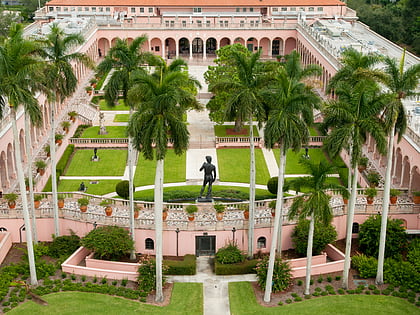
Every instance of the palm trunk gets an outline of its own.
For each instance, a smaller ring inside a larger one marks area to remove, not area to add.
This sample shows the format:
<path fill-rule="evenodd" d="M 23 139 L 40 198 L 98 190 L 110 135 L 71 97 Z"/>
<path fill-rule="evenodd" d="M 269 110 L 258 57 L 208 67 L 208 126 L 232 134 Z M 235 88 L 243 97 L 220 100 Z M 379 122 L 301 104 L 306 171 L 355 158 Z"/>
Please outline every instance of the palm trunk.
<path fill-rule="evenodd" d="M 30 125 L 29 116 L 26 112 L 25 115 L 25 132 L 26 148 L 28 160 L 28 170 L 29 192 L 29 196 L 31 213 L 32 225 L 32 230 L 33 240 L 36 245 L 38 242 L 36 223 L 36 216 L 34 202 L 33 178 L 32 173 L 32 153 L 30 133 Z"/>
<path fill-rule="evenodd" d="M 357 167 L 353 167 L 353 174 L 351 194 L 350 199 L 347 216 L 346 237 L 345 261 L 344 263 L 343 278 L 342 286 L 344 289 L 348 289 L 348 279 L 351 259 L 350 254 L 351 254 L 352 232 L 352 226 L 353 222 L 357 191 L 357 183 L 358 171 Z"/>
<path fill-rule="evenodd" d="M 385 251 L 386 234 L 387 228 L 387 223 L 389 207 L 390 196 L 391 180 L 392 160 L 393 156 L 393 145 L 395 129 L 395 123 L 394 123 L 389 136 L 388 145 L 387 166 L 386 170 L 384 187 L 383 204 L 383 210 L 381 220 L 381 227 L 379 243 L 378 264 L 377 269 L 376 284 L 383 284 L 383 271 Z"/>
<path fill-rule="evenodd" d="M 283 192 L 284 178 L 286 159 L 286 150 L 280 140 L 280 161 L 279 166 L 278 185 L 277 196 L 276 209 L 276 213 L 274 219 L 274 225 L 270 250 L 269 262 L 265 289 L 264 298 L 264 302 L 270 302 L 272 289 L 272 284 L 274 268 L 274 264 L 276 255 L 277 240 L 282 245 L 282 232 L 281 234 L 283 219 L 283 215 L 282 211 L 283 207 Z M 279 253 L 281 256 L 281 251 Z"/>
<path fill-rule="evenodd" d="M 163 288 L 162 281 L 163 283 L 162 268 L 163 258 L 162 249 L 163 245 L 162 243 L 163 221 L 162 215 L 163 209 L 163 188 L 164 166 L 164 160 L 162 159 L 157 161 L 156 169 L 154 198 L 155 204 L 155 228 L 156 250 L 156 295 L 155 302 L 162 302 L 164 297 L 163 296 Z"/>
<path fill-rule="evenodd" d="M 133 166 L 134 162 L 133 159 L 133 152 L 132 139 L 130 136 L 128 139 L 128 162 L 129 184 L 129 200 L 130 210 L 129 214 L 130 228 L 130 234 L 132 239 L 135 245 L 135 231 L 134 208 L 134 189 Z M 130 257 L 133 261 L 136 257 L 135 246 L 134 244 L 134 249 L 130 252 Z M 130 117 L 132 113 L 132 110 L 130 107 Z"/>
<path fill-rule="evenodd" d="M 60 236 L 59 221 L 58 211 L 57 190 L 57 184 L 56 163 L 56 159 L 55 128 L 55 101 L 51 105 L 51 112 L 50 119 L 51 123 L 50 146 L 51 168 L 51 173 L 52 195 L 52 204 L 54 220 L 54 226 L 55 236 Z"/>
<path fill-rule="evenodd" d="M 352 190 L 352 188 L 351 190 L 352 180 L 352 169 L 350 166 L 348 169 L 348 176 L 347 189 L 349 193 L 350 195 Z M 350 158 L 352 155 L 352 145 L 350 144 L 349 153 Z"/>
<path fill-rule="evenodd" d="M 312 253 L 313 243 L 314 227 L 314 223 L 315 221 L 314 216 L 312 216 L 310 222 L 308 235 L 307 254 L 306 272 L 305 289 L 305 295 L 309 295 L 310 293 L 310 287 L 311 273 Z"/>
<path fill-rule="evenodd" d="M 248 258 L 252 259 L 254 251 L 254 241 L 255 207 L 255 153 L 254 142 L 253 129 L 253 125 L 252 116 L 249 120 L 250 138 L 250 187 L 249 210 L 249 221 L 248 244 Z"/>
<path fill-rule="evenodd" d="M 16 112 L 14 107 L 11 107 L 12 128 L 13 132 L 16 168 L 18 179 L 19 186 L 21 194 L 22 209 L 24 220 L 26 235 L 27 246 L 29 266 L 30 273 L 31 285 L 38 285 L 37 279 L 35 263 L 33 244 L 32 235 L 32 231 L 30 219 L 26 194 L 26 187 L 25 185 L 23 168 L 21 160 L 20 142 L 16 122 Z"/>

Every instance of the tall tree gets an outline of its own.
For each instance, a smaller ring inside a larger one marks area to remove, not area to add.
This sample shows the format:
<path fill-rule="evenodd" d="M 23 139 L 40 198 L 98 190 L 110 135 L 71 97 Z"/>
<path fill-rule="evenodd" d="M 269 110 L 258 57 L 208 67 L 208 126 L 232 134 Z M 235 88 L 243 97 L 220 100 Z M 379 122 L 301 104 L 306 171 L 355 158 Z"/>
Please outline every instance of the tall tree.
<path fill-rule="evenodd" d="M 250 182 L 249 215 L 248 250 L 248 257 L 252 259 L 254 250 L 255 199 L 255 154 L 253 128 L 253 121 L 255 116 L 259 123 L 265 120 L 266 114 L 262 92 L 265 88 L 270 78 L 267 74 L 266 68 L 260 60 L 261 50 L 249 56 L 233 49 L 230 56 L 233 70 L 235 74 L 235 80 L 224 77 L 219 81 L 211 85 L 211 91 L 216 94 L 221 93 L 225 98 L 226 103 L 225 112 L 225 116 L 235 118 L 236 123 L 248 120 L 249 130 L 250 154 Z"/>
<path fill-rule="evenodd" d="M 188 148 L 189 134 L 186 123 L 182 118 L 188 108 L 199 108 L 199 104 L 195 97 L 196 89 L 193 88 L 198 82 L 190 78 L 187 72 L 178 67 L 172 71 L 167 71 L 168 67 L 161 60 L 161 66 L 157 67 L 154 74 L 138 73 L 133 79 L 133 85 L 129 92 L 129 99 L 135 106 L 135 111 L 131 117 L 128 126 L 128 135 L 133 138 L 133 146 L 142 153 L 146 159 L 151 160 L 156 159 L 156 168 L 154 197 L 155 211 L 156 267 L 156 301 L 163 301 L 162 276 L 162 235 L 163 229 L 162 224 L 164 163 L 169 141 L 171 141 L 175 154 L 180 155 Z"/>
<path fill-rule="evenodd" d="M 387 105 L 383 114 L 388 130 L 388 140 L 387 163 L 384 188 L 383 203 L 383 207 L 379 247 L 378 264 L 376 283 L 383 284 L 383 269 L 385 254 L 385 248 L 390 191 L 391 187 L 391 176 L 393 153 L 393 147 L 395 135 L 398 134 L 398 141 L 400 141 L 405 131 L 407 123 L 406 119 L 405 110 L 401 100 L 406 97 L 416 95 L 416 89 L 419 83 L 420 71 L 420 64 L 413 65 L 404 71 L 405 50 L 398 65 L 396 60 L 388 57 L 384 59 L 385 65 L 385 70 L 386 75 L 385 83 L 390 92 L 394 94 L 394 99 Z"/>
<path fill-rule="evenodd" d="M 319 74 L 320 70 L 317 66 L 310 66 L 303 68 L 300 62 L 300 58 L 298 53 L 294 51 L 290 55 L 286 56 L 286 62 L 279 67 L 274 84 L 270 86 L 266 94 L 266 98 L 271 107 L 264 133 L 264 140 L 266 147 L 271 148 L 278 145 L 280 149 L 277 200 L 276 204 L 272 242 L 270 248 L 270 254 L 266 286 L 265 290 L 264 301 L 269 302 L 271 298 L 273 270 L 276 253 L 277 241 L 281 250 L 282 238 L 281 233 L 283 218 L 283 192 L 286 157 L 287 150 L 291 148 L 295 151 L 299 151 L 303 143 L 307 143 L 309 136 L 309 128 L 313 122 L 313 109 L 318 108 L 321 101 L 318 95 L 313 91 L 311 87 L 301 81 L 314 75 Z M 277 254 L 281 255 L 281 251 Z"/>
<path fill-rule="evenodd" d="M 104 59 L 98 66 L 97 70 L 99 74 L 104 75 L 112 69 L 114 70 L 105 88 L 105 100 L 109 106 L 115 106 L 122 90 L 122 96 L 124 101 L 130 108 L 130 115 L 132 112 L 132 104 L 128 98 L 128 94 L 131 84 L 131 80 L 134 73 L 139 71 L 143 72 L 145 71 L 141 66 L 152 61 L 154 57 L 150 53 L 142 51 L 142 46 L 147 40 L 147 36 L 143 35 L 136 38 L 130 43 L 125 39 L 118 38 L 114 47 L 112 47 Z M 134 170 L 133 170 L 135 155 L 133 151 L 132 138 L 129 137 L 128 149 L 129 189 L 130 221 L 130 234 L 134 242 L 135 240 L 134 217 Z M 131 258 L 135 259 L 135 249 L 131 253 Z"/>
<path fill-rule="evenodd" d="M 313 246 L 313 240 L 315 221 L 320 222 L 326 225 L 332 220 L 332 208 L 329 201 L 331 197 L 328 193 L 329 190 L 337 190 L 341 192 L 346 191 L 346 188 L 338 184 L 328 181 L 328 175 L 333 173 L 336 168 L 325 161 L 316 163 L 306 159 L 300 161 L 311 176 L 300 177 L 293 180 L 288 183 L 288 187 L 292 188 L 298 192 L 304 190 L 304 194 L 295 198 L 292 205 L 289 210 L 289 219 L 296 219 L 294 218 L 305 219 L 310 216 L 310 222 L 308 235 L 307 254 L 306 271 L 305 290 L 304 295 L 310 295 L 311 266 Z"/>
<path fill-rule="evenodd" d="M 357 165 L 361 155 L 363 145 L 366 141 L 368 133 L 376 140 L 378 152 L 385 153 L 386 147 L 384 129 L 379 117 L 380 112 L 389 100 L 389 95 L 381 93 L 380 88 L 373 82 L 364 80 L 359 83 L 352 86 L 344 84 L 336 88 L 336 93 L 340 98 L 337 100 L 331 100 L 326 103 L 324 110 L 324 126 L 331 129 L 324 143 L 325 146 L 332 156 L 336 156 L 343 148 L 347 148 L 351 153 L 350 159 L 350 166 L 353 171 L 352 185 L 347 216 L 345 262 L 343 274 L 343 287 L 347 289 L 348 285 L 348 276 L 350 265 L 350 258 L 352 234 L 352 226 L 356 201 L 358 172 Z"/>
<path fill-rule="evenodd" d="M 75 74 L 71 63 L 75 61 L 81 62 L 87 66 L 94 66 L 89 57 L 85 54 L 77 52 L 71 52 L 75 46 L 83 43 L 84 39 L 82 35 L 78 34 L 71 34 L 67 35 L 55 22 L 50 28 L 51 31 L 43 42 L 44 46 L 44 56 L 46 60 L 45 77 L 44 84 L 49 89 L 50 117 L 51 128 L 50 133 L 51 176 L 53 200 L 54 226 L 55 235 L 60 236 L 58 209 L 57 188 L 56 159 L 56 149 L 55 138 L 56 124 L 55 120 L 57 105 L 58 102 L 63 102 L 65 98 L 73 94 L 76 89 L 78 84 L 78 80 Z"/>
<path fill-rule="evenodd" d="M 23 26 L 19 24 L 12 24 L 10 29 L 9 36 L 2 41 L 0 47 L 0 117 L 2 117 L 5 107 L 9 105 L 14 142 L 15 162 L 19 187 L 21 194 L 22 207 L 26 234 L 31 285 L 37 285 L 37 280 L 33 247 L 32 231 L 27 199 L 25 182 L 21 156 L 21 149 L 18 131 L 16 121 L 16 115 L 20 106 L 22 106 L 24 111 L 28 114 L 33 125 L 39 125 L 42 120 L 42 114 L 34 94 L 40 87 L 37 83 L 41 79 L 40 68 L 42 63 L 39 57 L 40 47 L 37 43 L 23 39 Z"/>

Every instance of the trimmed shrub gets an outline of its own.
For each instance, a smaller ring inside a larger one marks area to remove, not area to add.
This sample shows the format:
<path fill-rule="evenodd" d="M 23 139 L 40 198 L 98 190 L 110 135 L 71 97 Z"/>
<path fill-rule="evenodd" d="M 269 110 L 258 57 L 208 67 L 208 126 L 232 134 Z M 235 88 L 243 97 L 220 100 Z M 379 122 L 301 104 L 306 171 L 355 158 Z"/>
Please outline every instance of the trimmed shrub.
<path fill-rule="evenodd" d="M 196 274 L 196 259 L 195 255 L 185 255 L 183 261 L 168 260 L 164 260 L 164 264 L 168 266 L 168 271 L 167 269 L 166 274 L 171 275 L 192 275 Z"/>
<path fill-rule="evenodd" d="M 77 235 L 72 231 L 71 230 L 71 235 L 66 235 L 55 237 L 53 234 L 53 240 L 51 244 L 49 244 L 48 248 L 48 252 L 49 256 L 56 258 L 57 258 L 70 255 L 80 247 L 80 237 Z"/>
<path fill-rule="evenodd" d="M 230 242 L 226 245 L 218 250 L 215 256 L 215 260 L 220 263 L 223 264 L 231 264 L 238 263 L 244 261 L 245 258 L 241 251 L 238 247 L 237 244 L 232 241 L 233 242 Z"/>
<path fill-rule="evenodd" d="M 81 242 L 83 246 L 91 250 L 95 253 L 95 257 L 106 260 L 117 260 L 134 249 L 134 243 L 131 238 L 128 231 L 120 227 L 116 226 L 104 226 L 95 229 L 91 231 L 83 238 Z"/>
<path fill-rule="evenodd" d="M 129 197 L 129 181 L 127 180 L 123 180 L 123 181 L 118 182 L 115 188 L 118 195 L 119 196 L 124 199 L 128 199 Z M 133 191 L 135 191 L 135 188 L 133 184 Z"/>
<path fill-rule="evenodd" d="M 58 182 L 59 177 L 64 174 L 65 168 L 66 168 L 71 156 L 73 153 L 75 148 L 73 144 L 69 144 L 66 148 L 62 156 L 56 165 L 56 170 L 57 180 Z M 47 182 L 43 190 L 44 191 L 51 191 L 52 189 L 51 177 L 50 177 Z"/>
<path fill-rule="evenodd" d="M 360 277 L 365 278 L 371 278 L 376 276 L 377 270 L 377 259 L 373 257 L 368 257 L 363 254 L 359 254 L 361 255 L 354 255 L 351 259 L 351 263 L 353 268 L 357 270 L 359 273 Z"/>
<path fill-rule="evenodd" d="M 416 268 L 417 272 L 420 272 L 420 239 L 416 238 L 418 239 L 413 239 L 410 243 L 408 248 L 407 259 L 412 265 Z"/>
<path fill-rule="evenodd" d="M 386 259 L 384 263 L 384 278 L 385 282 L 390 283 L 396 286 L 404 286 L 412 289 L 417 292 L 420 288 L 420 274 L 416 271 L 415 267 L 408 262 L 399 260 L 391 259 Z"/>
<path fill-rule="evenodd" d="M 292 282 L 291 271 L 291 267 L 287 261 L 283 261 L 279 258 L 276 258 L 274 265 L 273 279 L 272 284 L 272 292 L 280 292 L 286 290 L 290 286 Z M 257 263 L 256 269 L 258 281 L 258 285 L 262 288 L 265 289 L 268 267 L 268 263 L 269 257 L 267 256 Z"/>
<path fill-rule="evenodd" d="M 255 260 L 244 260 L 244 261 L 240 263 L 230 264 L 222 264 L 216 261 L 215 262 L 215 274 L 218 275 L 228 275 L 245 274 L 256 273 L 255 269 L 257 264 L 259 260 L 253 259 Z"/>
<path fill-rule="evenodd" d="M 317 222 L 319 223 L 315 223 L 315 227 L 313 239 L 313 248 L 312 255 L 318 255 L 325 249 L 326 245 L 336 240 L 337 233 L 334 227 L 330 223 L 325 226 L 324 224 Z M 306 256 L 308 236 L 309 226 L 309 220 L 299 220 L 292 233 L 292 241 L 295 247 L 297 253 L 302 256 Z"/>
<path fill-rule="evenodd" d="M 278 177 L 276 176 L 277 177 L 272 177 L 268 180 L 267 184 L 267 188 L 269 192 L 275 195 L 277 195 L 278 185 Z"/>
<path fill-rule="evenodd" d="M 138 288 L 146 293 L 150 293 L 151 291 L 156 289 L 156 261 L 148 256 L 142 259 L 139 263 L 141 264 L 138 270 L 139 274 L 138 279 Z M 163 274 L 167 272 L 167 266 L 163 264 L 162 267 Z M 164 276 L 162 279 L 162 284 L 163 286 L 166 280 Z"/>

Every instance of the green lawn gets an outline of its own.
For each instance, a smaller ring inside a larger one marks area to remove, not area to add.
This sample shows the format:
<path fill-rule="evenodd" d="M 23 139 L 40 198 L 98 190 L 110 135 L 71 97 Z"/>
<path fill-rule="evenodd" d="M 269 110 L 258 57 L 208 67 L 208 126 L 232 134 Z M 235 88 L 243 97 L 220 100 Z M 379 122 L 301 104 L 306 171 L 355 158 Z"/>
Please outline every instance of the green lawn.
<path fill-rule="evenodd" d="M 100 110 L 107 111 L 122 111 L 124 110 L 129 111 L 129 107 L 127 106 L 125 106 L 124 101 L 121 99 L 118 100 L 118 105 L 116 105 L 112 107 L 107 105 L 105 100 L 104 99 L 100 99 L 99 102 Z"/>
<path fill-rule="evenodd" d="M 232 129 L 233 131 L 234 126 L 232 125 L 216 125 L 214 126 L 215 134 L 218 137 L 234 137 L 238 136 L 247 137 L 249 136 L 249 127 L 248 125 L 244 125 L 243 128 L 247 130 L 247 134 L 243 135 L 228 135 L 226 132 L 227 129 Z M 253 129 L 254 135 L 255 136 L 259 136 L 258 130 L 257 129 L 255 125 Z"/>
<path fill-rule="evenodd" d="M 249 282 L 236 282 L 234 283 L 229 283 L 229 289 L 230 309 L 232 315 L 245 315 L 256 314 L 260 315 L 279 314 L 297 314 L 301 315 L 326 314 L 355 315 L 381 315 L 420 314 L 419 308 L 400 298 L 390 296 L 364 295 L 356 295 L 330 296 L 315 298 L 292 304 L 275 307 L 265 307 L 258 304 L 255 297 L 253 290 Z"/>
<path fill-rule="evenodd" d="M 68 176 L 123 176 L 127 159 L 127 150 L 123 149 L 99 149 L 97 154 L 100 159 L 97 163 L 90 160 L 93 155 L 93 149 L 87 149 L 85 150 L 77 150 L 74 154 L 67 171 L 65 175 Z"/>
<path fill-rule="evenodd" d="M 176 155 L 172 149 L 168 149 L 165 159 L 164 166 L 164 183 L 181 182 L 185 182 L 186 178 L 186 155 L 185 153 L 180 156 Z M 142 186 L 154 184 L 155 175 L 156 161 L 145 160 L 143 155 L 139 154 L 139 156 L 136 171 L 134 177 L 134 182 L 135 186 Z"/>
<path fill-rule="evenodd" d="M 128 122 L 130 117 L 130 114 L 116 114 L 113 121 L 116 122 Z"/>
<path fill-rule="evenodd" d="M 304 168 L 299 162 L 300 158 L 305 155 L 305 149 L 301 149 L 300 152 L 296 153 L 291 150 L 288 150 L 286 160 L 286 174 L 305 174 L 308 172 Z M 324 153 L 322 149 L 318 148 L 310 148 L 308 152 L 311 160 L 318 162 L 322 160 L 328 160 Z M 277 162 L 279 162 L 279 149 L 273 149 L 274 154 Z"/>
<path fill-rule="evenodd" d="M 103 135 L 99 135 L 98 133 L 100 128 L 99 126 L 95 126 L 85 129 L 81 137 L 82 138 L 125 138 L 127 137 L 126 132 L 126 127 L 124 126 L 106 126 L 107 134 Z"/>
<path fill-rule="evenodd" d="M 174 191 L 178 190 L 183 191 L 195 192 L 197 197 L 198 197 L 201 187 L 200 185 L 187 185 L 189 186 L 168 187 L 164 188 L 164 192 Z M 213 185 L 213 192 L 225 190 L 232 190 L 239 191 L 249 194 L 249 188 L 247 187 L 224 186 L 220 185 Z M 153 200 L 154 195 L 154 189 L 149 189 L 151 190 L 147 190 L 135 192 L 135 198 L 139 200 Z M 271 194 L 268 190 L 256 189 L 256 200 L 268 199 L 272 199 L 277 197 Z"/>
<path fill-rule="evenodd" d="M 170 315 L 185 315 L 183 314 L 196 315 L 203 314 L 203 296 L 201 283 L 175 283 L 173 290 L 170 305 L 163 307 L 150 305 L 131 300 L 101 294 L 80 292 L 67 292 L 53 293 L 42 297 L 48 302 L 48 306 L 42 306 L 31 301 L 25 303 L 10 311 L 9 314 L 33 314 L 42 315 L 61 314 L 59 315 L 96 314 L 100 315 L 107 314 L 113 315 L 116 314 L 149 314 L 157 315 L 161 314 Z"/>
<path fill-rule="evenodd" d="M 220 181 L 249 183 L 250 154 L 248 149 L 217 149 L 217 155 L 220 177 Z M 263 154 L 261 149 L 255 149 L 256 175 L 256 183 L 259 184 L 266 185 L 269 178 L 270 178 Z"/>
<path fill-rule="evenodd" d="M 86 193 L 96 195 L 103 195 L 109 193 L 115 192 L 115 186 L 121 180 L 99 180 L 97 184 L 90 184 L 89 181 L 84 181 L 84 183 L 87 187 Z M 58 192 L 66 192 L 77 191 L 82 180 L 61 180 L 58 186 Z"/>

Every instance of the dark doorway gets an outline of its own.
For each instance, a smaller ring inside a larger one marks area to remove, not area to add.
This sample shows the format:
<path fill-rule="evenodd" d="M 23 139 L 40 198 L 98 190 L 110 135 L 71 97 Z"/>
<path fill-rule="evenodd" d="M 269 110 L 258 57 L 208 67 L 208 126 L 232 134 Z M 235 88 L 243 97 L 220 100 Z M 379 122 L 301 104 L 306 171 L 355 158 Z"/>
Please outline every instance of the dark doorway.
<path fill-rule="evenodd" d="M 196 256 L 205 256 L 214 255 L 215 253 L 215 244 L 216 236 L 196 236 Z"/>
<path fill-rule="evenodd" d="M 272 45 L 272 55 L 275 56 L 279 55 L 280 53 L 280 41 L 278 40 L 273 40 Z"/>

